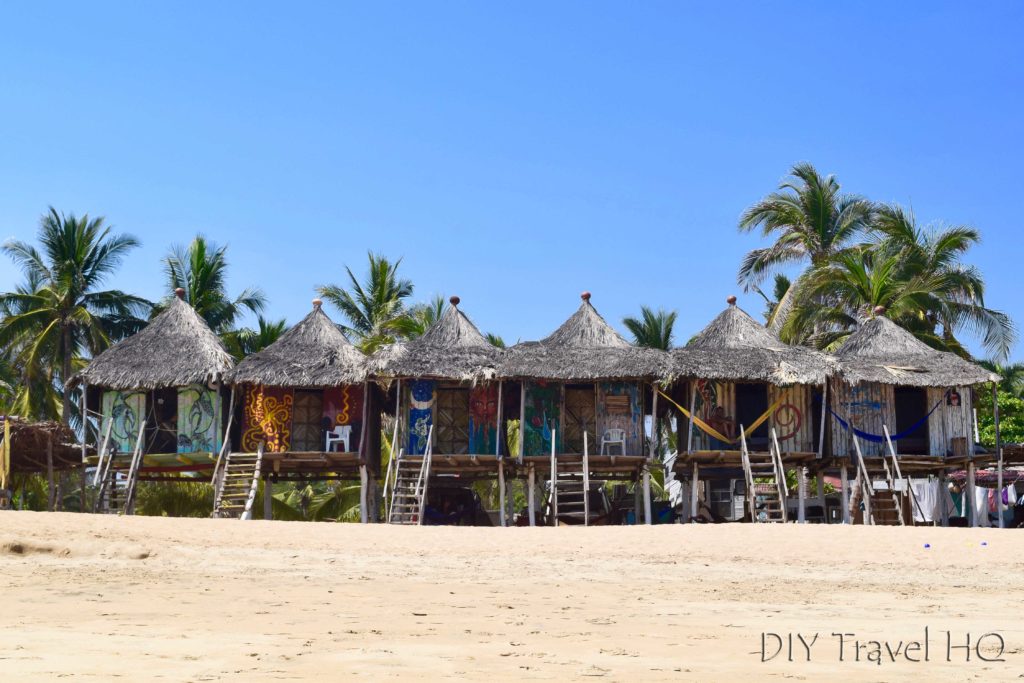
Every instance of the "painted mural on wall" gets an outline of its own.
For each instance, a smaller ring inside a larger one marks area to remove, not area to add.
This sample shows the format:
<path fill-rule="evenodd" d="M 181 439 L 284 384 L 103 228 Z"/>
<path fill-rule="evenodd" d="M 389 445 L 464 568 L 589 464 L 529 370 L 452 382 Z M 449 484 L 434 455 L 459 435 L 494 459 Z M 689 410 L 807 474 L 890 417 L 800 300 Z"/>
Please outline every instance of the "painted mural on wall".
<path fill-rule="evenodd" d="M 427 445 L 433 418 L 434 388 L 435 383 L 430 380 L 417 380 L 411 382 L 409 386 L 409 436 L 408 453 L 412 455 L 423 455 L 426 451 Z"/>
<path fill-rule="evenodd" d="M 721 434 L 731 439 L 736 437 L 736 421 L 732 411 L 734 386 L 730 384 L 721 384 L 713 381 L 701 380 L 696 383 L 696 391 L 694 403 L 695 413 L 698 417 Z M 727 449 L 732 448 L 732 444 L 720 440 L 705 433 L 695 426 L 693 440 L 695 449 Z"/>
<path fill-rule="evenodd" d="M 358 452 L 363 415 L 363 386 L 345 386 L 325 389 L 323 395 L 323 425 L 325 430 L 331 430 L 337 426 L 350 426 L 349 448 L 350 452 Z"/>
<path fill-rule="evenodd" d="M 255 452 L 260 442 L 265 441 L 265 450 L 269 452 L 283 452 L 289 450 L 292 420 L 292 409 L 294 398 L 292 390 L 287 388 L 252 386 L 246 390 L 243 415 L 242 452 Z"/>
<path fill-rule="evenodd" d="M 184 387 L 178 389 L 177 453 L 217 452 L 219 446 L 220 419 L 216 412 L 217 402 L 216 392 L 205 387 L 198 386 Z"/>
<path fill-rule="evenodd" d="M 106 391 L 103 395 L 103 402 L 102 409 L 104 418 L 101 427 L 101 434 L 107 434 L 108 424 L 110 429 L 108 447 L 119 453 L 133 453 L 141 421 L 145 415 L 146 394 L 134 392 Z"/>
<path fill-rule="evenodd" d="M 524 454 L 528 456 L 550 455 L 553 433 L 556 440 L 556 452 L 560 452 L 562 439 L 559 427 L 561 414 L 561 384 L 539 381 L 526 383 L 526 402 L 524 408 L 524 421 L 525 427 L 522 431 Z"/>
<path fill-rule="evenodd" d="M 638 385 L 634 383 L 606 382 L 599 385 L 598 415 L 599 432 L 602 436 L 608 429 L 622 429 L 625 434 L 625 443 L 624 454 L 638 455 L 643 453 L 642 434 L 642 417 Z M 616 455 L 621 452 L 618 445 L 608 447 L 607 453 Z"/>
<path fill-rule="evenodd" d="M 800 448 L 801 434 L 804 423 L 804 416 L 801 404 L 802 392 L 795 390 L 785 389 L 777 396 L 778 390 L 773 387 L 769 387 L 769 401 L 774 408 L 771 417 L 771 426 L 775 429 L 777 438 L 781 446 L 783 442 L 793 441 L 796 447 Z M 780 403 L 775 406 L 776 401 Z"/>
<path fill-rule="evenodd" d="M 472 454 L 494 454 L 496 445 L 498 396 L 497 385 L 479 385 L 472 388 L 470 394 L 469 445 L 468 452 Z"/>

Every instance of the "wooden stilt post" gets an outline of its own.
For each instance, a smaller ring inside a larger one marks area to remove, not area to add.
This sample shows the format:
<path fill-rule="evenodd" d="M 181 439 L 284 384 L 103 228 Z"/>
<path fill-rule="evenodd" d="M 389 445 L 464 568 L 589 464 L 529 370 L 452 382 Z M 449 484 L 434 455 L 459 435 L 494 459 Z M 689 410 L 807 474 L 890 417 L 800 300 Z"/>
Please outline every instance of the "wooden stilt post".
<path fill-rule="evenodd" d="M 696 380 L 691 381 L 691 398 L 689 408 L 687 439 L 687 453 L 692 452 L 693 432 L 694 417 L 696 394 Z"/>
<path fill-rule="evenodd" d="M 939 496 L 941 503 L 940 515 L 939 522 L 942 527 L 948 527 L 949 519 L 949 514 L 948 499 L 949 493 L 947 480 L 945 471 L 941 470 L 938 475 L 939 485 Z"/>
<path fill-rule="evenodd" d="M 641 523 L 642 501 L 642 492 L 641 494 L 642 479 L 638 472 L 634 480 L 634 524 L 638 525 Z"/>
<path fill-rule="evenodd" d="M 534 465 L 531 463 L 528 468 L 528 477 L 527 482 L 528 488 L 527 492 L 528 510 L 529 526 L 533 527 L 536 526 L 535 495 L 536 478 Z"/>
<path fill-rule="evenodd" d="M 823 384 L 822 403 L 821 415 L 819 429 L 819 440 L 817 456 L 820 460 L 823 456 L 823 453 L 825 437 L 826 422 L 826 416 L 828 409 L 828 405 L 827 401 L 828 395 L 828 381 L 827 378 Z"/>
<path fill-rule="evenodd" d="M 977 518 L 975 501 L 976 497 L 976 488 L 975 465 L 973 458 L 969 458 L 967 465 L 967 475 L 966 488 L 964 498 L 966 508 L 965 512 L 968 522 L 968 526 L 975 527 L 979 526 L 980 522 Z"/>
<path fill-rule="evenodd" d="M 817 493 L 816 500 L 817 505 L 821 507 L 823 518 L 824 519 L 825 504 L 826 502 L 824 488 L 824 473 L 819 470 L 816 474 L 816 489 Z"/>
<path fill-rule="evenodd" d="M 644 504 L 645 524 L 649 525 L 653 524 L 651 499 L 650 470 L 651 464 L 655 462 L 657 453 L 659 436 L 657 412 L 659 394 L 657 384 L 653 382 L 651 383 L 652 395 L 651 428 L 650 447 L 647 462 L 643 468 L 644 500 Z"/>
<path fill-rule="evenodd" d="M 992 390 L 993 411 L 994 423 L 994 433 L 995 446 L 997 457 L 997 490 L 996 495 L 998 519 L 998 528 L 1004 528 L 1004 506 L 1003 501 L 1004 475 L 1003 452 L 1001 441 L 999 408 L 998 403 L 998 384 L 993 381 Z M 970 450 L 973 459 L 973 446 Z"/>
<path fill-rule="evenodd" d="M 652 515 L 651 492 L 650 475 L 649 465 L 644 465 L 642 478 L 643 478 L 644 515 L 645 525 L 649 525 L 653 524 Z"/>
<path fill-rule="evenodd" d="M 502 455 L 503 411 L 503 382 L 499 380 L 498 387 L 496 425 L 495 448 L 495 456 L 501 459 Z"/>
<path fill-rule="evenodd" d="M 273 492 L 272 487 L 272 483 L 269 477 L 263 479 L 264 496 L 263 505 L 263 520 L 273 520 L 272 503 L 272 496 Z"/>
<path fill-rule="evenodd" d="M 517 456 L 518 463 L 522 463 L 525 451 L 525 408 L 526 380 L 521 380 L 519 430 L 519 446 Z"/>
<path fill-rule="evenodd" d="M 691 490 L 691 522 L 697 518 L 699 509 L 699 470 L 697 462 L 695 460 L 692 467 Z"/>
<path fill-rule="evenodd" d="M 368 487 L 369 479 L 366 463 L 360 464 L 360 523 L 365 524 L 369 523 L 368 498 Z"/>
<path fill-rule="evenodd" d="M 797 522 L 801 524 L 806 523 L 806 509 L 807 487 L 807 476 L 805 467 L 799 466 L 796 471 L 798 479 L 797 483 L 798 495 L 798 499 Z"/>
<path fill-rule="evenodd" d="M 47 474 L 48 488 L 47 511 L 52 512 L 54 509 L 54 497 L 55 493 L 54 488 L 53 465 L 53 437 L 51 432 L 47 436 Z"/>
<path fill-rule="evenodd" d="M 80 498 L 81 512 L 87 512 L 87 480 L 86 467 L 87 451 L 88 429 L 89 425 L 87 401 L 87 382 L 82 381 L 81 402 L 82 434 L 81 449 L 81 462 L 80 466 L 81 480 Z"/>
<path fill-rule="evenodd" d="M 505 527 L 506 525 L 506 493 L 504 467 L 504 463 L 499 460 L 498 465 L 499 495 L 500 526 Z"/>
<path fill-rule="evenodd" d="M 849 508 L 850 502 L 850 497 L 848 471 L 847 465 L 843 464 L 840 468 L 841 498 L 843 524 L 851 524 L 851 516 Z"/>

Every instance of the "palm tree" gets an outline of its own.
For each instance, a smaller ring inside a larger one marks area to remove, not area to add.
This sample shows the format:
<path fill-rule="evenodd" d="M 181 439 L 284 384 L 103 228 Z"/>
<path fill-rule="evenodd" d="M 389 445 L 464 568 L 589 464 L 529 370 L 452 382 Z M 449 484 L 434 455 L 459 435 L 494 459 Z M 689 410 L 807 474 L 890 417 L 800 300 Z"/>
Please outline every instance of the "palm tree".
<path fill-rule="evenodd" d="M 104 281 L 117 269 L 126 254 L 139 244 L 133 236 L 112 234 L 102 219 L 60 214 L 51 206 L 49 212 L 42 217 L 38 235 L 41 251 L 23 241 L 9 241 L 1 249 L 24 270 L 30 286 L 0 296 L 0 306 L 11 312 L 0 325 L 0 347 L 16 347 L 17 366 L 31 372 L 48 366 L 46 381 L 61 388 L 61 418 L 70 425 L 72 396 L 63 387 L 86 354 L 96 354 L 115 341 L 139 329 L 151 306 L 147 300 L 116 290 L 98 290 Z M 28 377 L 29 382 L 40 380 Z"/>
<path fill-rule="evenodd" d="M 269 321 L 262 316 L 257 316 L 257 329 L 245 328 L 229 332 L 224 339 L 228 350 L 236 359 L 241 359 L 258 352 L 269 346 L 276 341 L 283 335 L 287 328 L 286 320 L 282 318 L 276 321 Z"/>
<path fill-rule="evenodd" d="M 999 389 L 1001 393 L 1019 398 L 1024 396 L 1024 363 L 1019 362 L 1007 364 L 1002 364 L 993 360 L 979 360 L 978 364 L 1001 376 L 1001 380 L 999 384 Z"/>
<path fill-rule="evenodd" d="M 868 228 L 872 214 L 872 204 L 862 197 L 841 193 L 838 181 L 831 175 L 824 177 L 809 162 L 794 165 L 788 178 L 779 186 L 779 191 L 772 193 L 745 211 L 740 218 L 739 227 L 740 232 L 750 232 L 759 227 L 764 237 L 775 237 L 773 245 L 750 251 L 744 258 L 738 274 L 738 283 L 748 291 L 754 286 L 759 285 L 770 272 L 781 266 L 809 263 L 812 267 L 826 262 L 828 258 L 852 242 Z"/>
<path fill-rule="evenodd" d="M 788 293 L 792 285 L 791 279 L 781 273 L 776 273 L 774 276 L 772 292 L 772 298 L 769 298 L 759 286 L 752 286 L 751 289 L 761 296 L 765 301 L 765 307 L 764 316 L 767 326 L 771 328 L 774 327 L 777 312 L 780 311 L 779 303 L 785 300 Z"/>
<path fill-rule="evenodd" d="M 501 336 L 493 333 L 487 333 L 485 336 L 488 342 L 493 346 L 500 348 L 506 348 L 506 344 Z"/>
<path fill-rule="evenodd" d="M 641 306 L 641 318 L 627 317 L 623 319 L 623 323 L 633 336 L 635 345 L 639 346 L 664 350 L 669 350 L 673 344 L 673 330 L 677 315 L 676 311 L 667 312 L 662 309 L 655 311 L 645 306 Z"/>
<path fill-rule="evenodd" d="M 446 299 L 443 295 L 435 295 L 429 302 L 416 304 L 408 308 L 403 314 L 396 317 L 386 326 L 390 331 L 406 339 L 412 339 L 422 335 L 436 322 L 442 317 L 448 306 Z"/>
<path fill-rule="evenodd" d="M 385 257 L 369 252 L 369 269 L 366 279 L 361 283 L 350 268 L 346 267 L 349 283 L 349 289 L 334 284 L 317 287 L 317 293 L 341 311 L 349 323 L 341 328 L 366 353 L 371 353 L 384 345 L 395 341 L 394 321 L 405 314 L 405 300 L 413 294 L 413 285 L 411 281 L 399 277 L 397 272 L 402 259 L 392 262 Z"/>
<path fill-rule="evenodd" d="M 984 347 L 1000 359 L 1006 357 L 1016 338 L 1015 326 L 1006 314 L 984 307 L 984 283 L 977 269 L 961 264 L 960 257 L 977 239 L 977 232 L 961 227 L 938 230 L 919 230 L 905 212 L 888 207 L 888 220 L 899 224 L 879 223 L 883 236 L 878 242 L 846 249 L 801 277 L 793 306 L 783 328 L 783 339 L 803 339 L 812 329 L 811 341 L 820 348 L 833 348 L 853 331 L 858 322 L 879 306 L 884 307 L 889 318 L 932 347 L 971 357 L 956 335 L 963 330 L 980 333 Z"/>
<path fill-rule="evenodd" d="M 169 292 L 179 288 L 185 290 L 185 299 L 216 333 L 225 337 L 233 331 L 239 318 L 246 312 L 258 314 L 265 310 L 266 298 L 258 288 L 245 288 L 234 300 L 227 294 L 226 279 L 228 265 L 226 256 L 227 246 L 221 246 L 209 241 L 202 235 L 197 235 L 187 248 L 174 244 L 163 260 Z M 169 296 L 155 308 L 154 314 L 164 310 L 170 301 Z"/>

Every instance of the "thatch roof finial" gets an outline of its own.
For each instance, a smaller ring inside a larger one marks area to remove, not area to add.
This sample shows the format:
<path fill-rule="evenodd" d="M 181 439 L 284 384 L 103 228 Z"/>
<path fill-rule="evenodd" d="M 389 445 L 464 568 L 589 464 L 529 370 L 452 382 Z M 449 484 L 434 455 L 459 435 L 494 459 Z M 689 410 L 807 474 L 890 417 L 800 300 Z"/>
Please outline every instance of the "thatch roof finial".
<path fill-rule="evenodd" d="M 459 296 L 451 296 L 449 300 L 451 305 L 454 307 L 458 306 L 461 300 Z"/>
<path fill-rule="evenodd" d="M 874 308 L 873 312 L 875 316 L 881 316 L 885 314 L 887 309 L 883 306 L 879 305 Z"/>
<path fill-rule="evenodd" d="M 737 297 L 734 295 L 729 295 L 727 298 L 727 303 L 731 306 L 735 306 L 737 302 Z"/>
<path fill-rule="evenodd" d="M 585 291 L 581 293 L 581 299 L 586 302 L 590 302 L 589 301 L 591 297 L 591 293 L 589 291 Z"/>
<path fill-rule="evenodd" d="M 319 298 L 313 298 L 312 303 L 314 310 L 319 310 L 322 306 L 323 301 Z"/>
<path fill-rule="evenodd" d="M 174 293 L 178 299 L 184 301 L 185 297 L 185 289 L 180 287 L 179 287 L 174 290 Z"/>

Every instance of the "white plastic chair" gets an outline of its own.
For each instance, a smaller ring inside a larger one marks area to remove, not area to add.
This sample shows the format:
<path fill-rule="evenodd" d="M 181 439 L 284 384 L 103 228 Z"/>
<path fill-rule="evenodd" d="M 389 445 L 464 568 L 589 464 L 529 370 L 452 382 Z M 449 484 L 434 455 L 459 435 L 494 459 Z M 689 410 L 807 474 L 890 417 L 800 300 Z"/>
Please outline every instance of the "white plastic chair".
<path fill-rule="evenodd" d="M 613 428 L 605 431 L 601 438 L 600 451 L 601 455 L 607 455 L 606 447 L 618 444 L 621 450 L 621 455 L 625 455 L 625 447 L 626 443 L 625 438 L 625 430 L 617 428 Z"/>
<path fill-rule="evenodd" d="M 332 430 L 328 431 L 326 437 L 326 443 L 325 452 L 332 452 L 332 446 L 339 443 L 343 444 L 343 452 L 350 452 L 350 444 L 351 426 L 346 425 L 344 426 L 337 426 Z"/>

